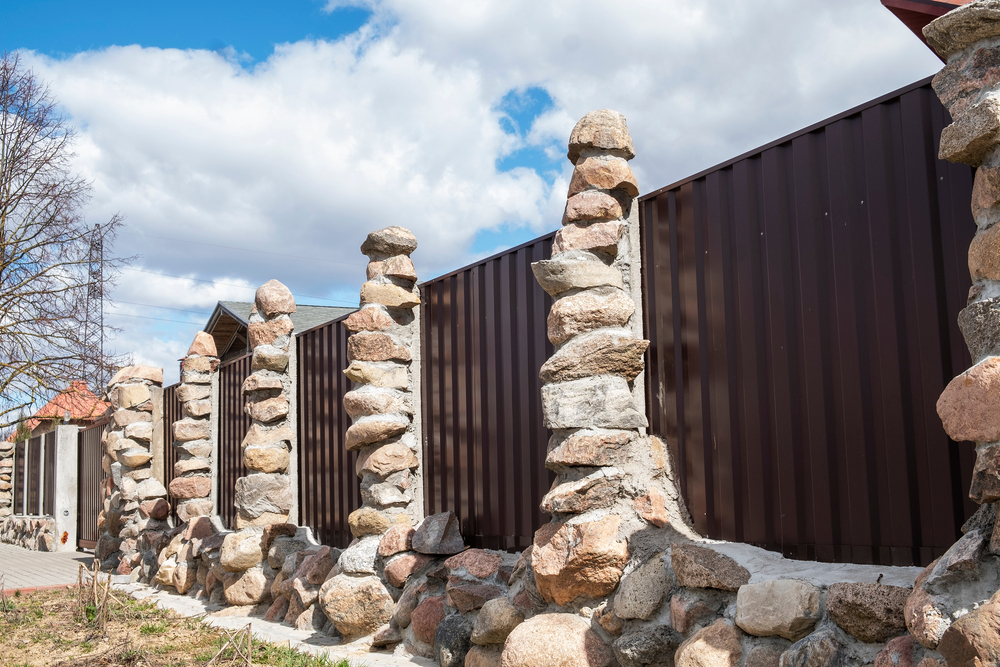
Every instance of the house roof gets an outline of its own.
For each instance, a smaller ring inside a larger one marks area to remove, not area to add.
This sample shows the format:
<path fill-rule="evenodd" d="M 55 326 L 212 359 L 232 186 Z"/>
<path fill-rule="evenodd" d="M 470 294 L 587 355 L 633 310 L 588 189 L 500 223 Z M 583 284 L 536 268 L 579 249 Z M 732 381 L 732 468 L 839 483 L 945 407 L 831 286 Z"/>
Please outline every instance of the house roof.
<path fill-rule="evenodd" d="M 900 20 L 927 46 L 927 43 L 923 35 L 922 30 L 928 23 L 961 5 L 967 4 L 970 0 L 881 0 L 882 4 Z"/>
<path fill-rule="evenodd" d="M 204 330 L 214 338 L 220 358 L 225 358 L 229 352 L 246 351 L 247 341 L 247 329 L 251 310 L 253 306 L 253 302 L 219 301 Z M 323 306 L 297 305 L 296 310 L 290 317 L 294 325 L 294 330 L 297 334 L 345 316 L 357 310 L 356 308 Z"/>
<path fill-rule="evenodd" d="M 94 421 L 102 417 L 110 406 L 110 403 L 101 400 L 91 392 L 85 381 L 73 381 L 68 388 L 59 393 L 25 422 L 25 426 L 32 432 L 45 420 L 63 420 L 68 412 L 70 421 Z"/>

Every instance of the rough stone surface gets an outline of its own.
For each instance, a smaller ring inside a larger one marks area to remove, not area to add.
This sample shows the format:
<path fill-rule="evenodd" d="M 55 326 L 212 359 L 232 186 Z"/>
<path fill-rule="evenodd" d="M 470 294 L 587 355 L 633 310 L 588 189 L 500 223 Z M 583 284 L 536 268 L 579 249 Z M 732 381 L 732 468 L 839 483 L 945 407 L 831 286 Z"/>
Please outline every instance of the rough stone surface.
<path fill-rule="evenodd" d="M 609 515 L 597 521 L 572 524 L 549 523 L 536 530 L 531 557 L 531 563 L 539 593 L 548 601 L 563 605 L 568 604 L 578 597 L 597 598 L 610 594 L 618 584 L 628 556 L 628 548 L 625 542 L 616 541 L 620 520 L 616 515 Z"/>
<path fill-rule="evenodd" d="M 1000 354 L 1000 297 L 972 303 L 960 312 L 958 318 L 958 323 L 974 362 L 978 362 L 989 356 L 995 356 Z"/>
<path fill-rule="evenodd" d="M 370 261 L 367 267 L 367 279 L 372 280 L 381 276 L 389 276 L 411 281 L 416 281 L 418 277 L 415 270 L 412 260 L 406 255 L 396 255 L 383 260 L 374 260 Z"/>
<path fill-rule="evenodd" d="M 420 295 L 392 283 L 378 283 L 369 280 L 361 286 L 360 301 L 361 305 L 370 304 L 382 304 L 391 308 L 413 308 L 420 304 Z"/>
<path fill-rule="evenodd" d="M 147 516 L 156 520 L 165 520 L 170 511 L 170 505 L 165 499 L 159 498 L 158 499 L 145 501 L 140 504 L 140 510 Z"/>
<path fill-rule="evenodd" d="M 288 467 L 290 460 L 290 453 L 284 446 L 254 446 L 245 448 L 243 452 L 243 460 L 246 467 L 251 470 L 266 473 L 284 472 Z"/>
<path fill-rule="evenodd" d="M 458 518 L 453 511 L 427 516 L 417 527 L 412 537 L 411 542 L 413 550 L 426 554 L 441 554 L 445 555 L 456 554 L 464 549 L 464 541 L 461 535 Z"/>
<path fill-rule="evenodd" d="M 412 414 L 412 406 L 403 393 L 389 390 L 369 390 L 363 391 L 356 390 L 345 393 L 343 400 L 345 409 L 352 418 L 381 414 L 401 413 Z"/>
<path fill-rule="evenodd" d="M 783 651 L 777 647 L 771 646 L 756 646 L 748 653 L 745 667 L 780 667 L 780 659 Z M 913 667 L 910 665 L 893 665 L 893 667 Z"/>
<path fill-rule="evenodd" d="M 268 423 L 276 421 L 285 417 L 289 414 L 290 407 L 288 399 L 283 395 L 258 401 L 250 401 L 246 403 L 246 413 L 253 419 L 264 423 Z"/>
<path fill-rule="evenodd" d="M 394 320 L 388 315 L 384 309 L 376 305 L 373 305 L 363 308 L 350 315 L 341 322 L 344 328 L 353 333 L 357 333 L 363 331 L 384 331 L 392 328 L 395 324 Z"/>
<path fill-rule="evenodd" d="M 348 338 L 347 350 L 349 360 L 376 361 L 400 361 L 407 362 L 411 360 L 412 356 L 408 347 L 397 342 L 392 336 L 382 333 L 359 333 Z"/>
<path fill-rule="evenodd" d="M 412 549 L 412 538 L 415 531 L 412 526 L 405 524 L 396 524 L 387 530 L 380 540 L 378 551 L 379 555 L 385 558 Z"/>
<path fill-rule="evenodd" d="M 939 157 L 953 162 L 963 163 L 976 167 L 980 166 L 988 153 L 996 146 L 1000 132 L 1000 101 L 993 97 L 987 97 L 980 102 L 970 106 L 942 131 L 940 142 Z"/>
<path fill-rule="evenodd" d="M 290 481 L 287 475 L 279 474 L 269 474 L 259 473 L 239 478 L 235 485 L 235 505 L 249 516 L 254 518 L 259 517 L 266 512 L 281 514 L 287 513 L 294 501 L 292 494 Z"/>
<path fill-rule="evenodd" d="M 982 1 L 960 7 L 931 22 L 922 30 L 928 44 L 947 61 L 953 55 L 979 41 L 1000 35 L 1000 4 L 995 0 Z"/>
<path fill-rule="evenodd" d="M 542 382 L 561 382 L 599 375 L 612 374 L 621 376 L 632 382 L 644 368 L 643 355 L 650 341 L 635 339 L 630 332 L 623 331 L 599 332 L 575 338 L 564 345 L 542 365 L 539 375 Z"/>
<path fill-rule="evenodd" d="M 601 109 L 589 112 L 579 120 L 570 134 L 567 157 L 575 164 L 583 151 L 592 150 L 608 152 L 630 160 L 635 154 L 625 117 L 619 112 L 609 109 Z"/>
<path fill-rule="evenodd" d="M 428 555 L 415 553 L 408 553 L 393 559 L 384 569 L 384 573 L 387 581 L 393 586 L 398 588 L 402 588 L 410 576 L 422 568 L 434 559 L 433 557 Z"/>
<path fill-rule="evenodd" d="M 288 426 L 282 425 L 275 428 L 265 428 L 258 424 L 252 424 L 243 439 L 241 446 L 245 448 L 251 446 L 258 446 L 281 445 L 287 447 L 295 435 Z"/>
<path fill-rule="evenodd" d="M 162 483 L 158 479 L 149 478 L 141 481 L 137 486 L 135 492 L 137 499 L 141 501 L 152 498 L 168 496 L 167 489 L 163 487 Z"/>
<path fill-rule="evenodd" d="M 350 574 L 375 574 L 375 564 L 379 540 L 377 536 L 369 535 L 354 542 L 342 552 L 339 562 L 339 566 L 343 572 Z"/>
<path fill-rule="evenodd" d="M 617 376 L 601 376 L 554 384 L 542 386 L 542 405 L 544 416 L 544 426 L 552 430 L 589 427 L 627 429 L 647 426 L 646 416 L 636 408 L 633 396 L 626 380 Z"/>
<path fill-rule="evenodd" d="M 615 197 L 600 191 L 585 191 L 568 198 L 562 221 L 564 225 L 576 222 L 582 222 L 598 220 L 616 220 L 623 217 L 624 213 L 621 202 Z"/>
<path fill-rule="evenodd" d="M 391 226 L 369 233 L 361 248 L 362 255 L 374 256 L 410 255 L 417 247 L 417 240 L 411 231 L 401 226 Z"/>
<path fill-rule="evenodd" d="M 669 515 L 666 508 L 666 497 L 658 488 L 651 486 L 644 495 L 633 499 L 633 506 L 639 516 L 646 521 L 658 527 L 664 527 L 670 523 Z"/>
<path fill-rule="evenodd" d="M 497 573 L 503 561 L 499 554 L 488 552 L 482 549 L 470 549 L 449 558 L 444 562 L 445 566 L 454 572 L 463 569 L 470 575 L 478 579 L 486 579 Z"/>
<path fill-rule="evenodd" d="M 834 632 L 828 628 L 823 628 L 792 645 L 781 657 L 780 667 L 849 667 L 844 646 Z"/>
<path fill-rule="evenodd" d="M 366 384 L 376 387 L 399 389 L 407 389 L 409 385 L 407 367 L 394 363 L 385 363 L 379 364 L 353 361 L 343 373 L 355 383 Z"/>
<path fill-rule="evenodd" d="M 634 631 L 623 635 L 614 641 L 613 647 L 614 655 L 621 667 L 675 667 L 674 657 L 682 638 L 671 628 L 667 626 L 653 626 Z"/>
<path fill-rule="evenodd" d="M 615 656 L 598 634 L 591 629 L 588 620 L 574 614 L 554 613 L 535 616 L 514 628 L 505 642 L 501 660 L 502 667 L 611 667 L 614 663 Z"/>
<path fill-rule="evenodd" d="M 353 424 L 347 429 L 345 445 L 348 451 L 353 451 L 363 447 L 404 433 L 409 424 L 405 421 L 371 418 Z"/>
<path fill-rule="evenodd" d="M 174 465 L 174 475 L 181 476 L 193 472 L 208 472 L 213 465 L 209 459 L 202 457 L 194 457 L 178 460 Z"/>
<path fill-rule="evenodd" d="M 158 384 L 162 384 L 163 377 L 162 368 L 153 367 L 139 364 L 125 367 L 119 370 L 113 377 L 108 386 L 119 384 L 131 380 L 146 380 Z"/>
<path fill-rule="evenodd" d="M 620 190 L 631 197 L 637 197 L 639 193 L 638 185 L 634 175 L 626 160 L 615 156 L 598 155 L 589 157 L 577 162 L 571 178 L 568 193 L 568 198 L 586 190 Z"/>
<path fill-rule="evenodd" d="M 223 569 L 230 572 L 239 572 L 249 569 L 262 562 L 266 556 L 265 548 L 262 543 L 262 535 L 260 531 L 248 530 L 231 533 L 225 536 L 220 553 L 220 558 L 219 562 Z"/>
<path fill-rule="evenodd" d="M 466 657 L 471 647 L 470 637 L 472 629 L 472 619 L 459 614 L 446 616 L 438 625 L 434 639 L 434 656 L 439 667 L 464 667 Z"/>
<path fill-rule="evenodd" d="M 501 667 L 503 645 L 477 645 L 473 644 L 470 648 L 466 656 L 465 667 Z"/>
<path fill-rule="evenodd" d="M 584 223 L 567 223 L 557 232 L 553 242 L 552 255 L 571 250 L 581 250 L 599 252 L 613 256 L 617 255 L 619 242 L 625 227 L 623 222 L 616 220 L 611 221 Z"/>
<path fill-rule="evenodd" d="M 352 534 L 356 537 L 362 537 L 368 535 L 381 535 L 392 525 L 392 521 L 389 517 L 374 509 L 369 507 L 363 507 L 350 513 L 348 517 L 349 524 Z"/>
<path fill-rule="evenodd" d="M 551 259 L 532 263 L 532 269 L 537 281 L 546 292 L 553 296 L 557 296 L 571 289 L 607 286 L 622 288 L 623 282 L 620 270 L 606 264 L 595 254 L 578 250 L 572 250 L 561 254 Z"/>
<path fill-rule="evenodd" d="M 446 589 L 448 603 L 463 614 L 482 607 L 487 601 L 497 598 L 504 593 L 500 587 L 494 585 L 469 582 L 449 582 Z"/>
<path fill-rule="evenodd" d="M 703 620 L 714 616 L 716 612 L 699 597 L 688 591 L 677 593 L 670 598 L 670 617 L 672 627 L 684 636 L 697 624 Z"/>
<path fill-rule="evenodd" d="M 694 588 L 712 588 L 729 591 L 736 591 L 749 582 L 750 573 L 732 559 L 709 548 L 693 545 L 685 545 L 675 544 L 671 549 L 671 562 L 679 585 Z"/>
<path fill-rule="evenodd" d="M 793 641 L 797 641 L 812 631 L 822 614 L 819 589 L 807 582 L 785 579 L 744 585 L 738 590 L 736 608 L 736 624 L 744 631 L 755 636 L 780 636 Z"/>
<path fill-rule="evenodd" d="M 229 604 L 238 606 L 247 605 L 255 605 L 265 600 L 268 595 L 268 581 L 261 568 L 252 568 L 241 574 L 226 578 L 223 583 L 225 598 Z"/>
<path fill-rule="evenodd" d="M 419 462 L 412 450 L 401 442 L 392 442 L 366 452 L 359 456 L 356 467 L 359 474 L 371 473 L 383 479 L 395 473 L 418 467 Z"/>
<path fill-rule="evenodd" d="M 134 468 L 146 464 L 152 457 L 151 452 L 144 448 L 132 448 L 117 452 L 118 460 L 123 465 Z"/>
<path fill-rule="evenodd" d="M 977 456 L 970 489 L 970 496 L 976 503 L 990 503 L 1000 499 L 1000 444 L 977 446 Z"/>
<path fill-rule="evenodd" d="M 610 473 L 605 469 L 601 469 L 582 479 L 559 484 L 557 478 L 556 485 L 543 497 L 539 509 L 550 514 L 578 514 L 612 505 L 621 491 L 621 473 Z"/>
<path fill-rule="evenodd" d="M 666 595 L 673 586 L 673 581 L 662 560 L 663 554 L 656 554 L 653 558 L 623 578 L 614 600 L 614 613 L 622 619 L 640 619 L 649 620 L 658 612 Z"/>
<path fill-rule="evenodd" d="M 212 485 L 212 480 L 208 477 L 176 477 L 170 482 L 169 489 L 170 496 L 180 499 L 199 498 L 205 498 L 211 493 Z"/>
<path fill-rule="evenodd" d="M 290 335 L 294 329 L 294 325 L 291 319 L 278 319 L 261 322 L 251 322 L 248 326 L 248 337 L 251 350 L 260 346 L 270 346 L 280 337 Z"/>
<path fill-rule="evenodd" d="M 635 434 L 631 431 L 597 431 L 588 429 L 569 433 L 556 433 L 551 436 L 548 443 L 548 453 L 546 459 L 546 467 L 551 470 L 558 471 L 570 466 L 612 466 L 621 462 L 626 454 L 624 449 L 632 440 Z"/>
<path fill-rule="evenodd" d="M 575 335 L 595 330 L 604 327 L 620 327 L 626 324 L 635 311 L 636 305 L 622 289 L 606 288 L 597 288 L 560 298 L 553 305 L 547 318 L 547 332 L 549 340 L 554 344 L 562 344 Z"/>
<path fill-rule="evenodd" d="M 700 630 L 681 644 L 675 655 L 675 667 L 739 667 L 742 655 L 741 632 L 722 618 L 711 625 Z"/>
<path fill-rule="evenodd" d="M 829 586 L 827 593 L 826 606 L 831 619 L 847 632 L 856 638 L 867 643 L 883 642 L 906 631 L 903 609 L 911 589 L 874 583 L 840 583 Z"/>
<path fill-rule="evenodd" d="M 445 596 L 428 596 L 421 601 L 411 613 L 411 622 L 416 638 L 427 644 L 433 645 L 435 636 L 438 626 L 445 616 Z"/>
<path fill-rule="evenodd" d="M 198 420 L 185 419 L 173 423 L 173 431 L 175 440 L 182 441 L 189 441 L 210 438 L 211 434 L 210 424 L 208 420 Z"/>
<path fill-rule="evenodd" d="M 276 377 L 265 376 L 259 373 L 254 373 L 247 377 L 242 384 L 242 393 L 247 394 L 257 391 L 264 390 L 282 390 L 284 386 L 280 378 Z M 256 425 L 251 427 L 253 429 Z"/>
<path fill-rule="evenodd" d="M 989 357 L 953 379 L 948 385 L 937 402 L 937 411 L 949 436 L 956 441 L 994 442 L 1000 440 L 1000 412 L 994 408 L 1000 401 L 1000 357 Z"/>
<path fill-rule="evenodd" d="M 326 581 L 320 589 L 318 601 L 323 611 L 341 634 L 349 638 L 372 634 L 388 621 L 392 614 L 393 600 L 379 580 L 374 577 L 354 577 L 344 574 L 339 574 Z"/>
<path fill-rule="evenodd" d="M 968 257 L 969 270 L 974 280 L 1000 280 L 1000 228 L 996 225 L 976 234 L 969 246 Z"/>
<path fill-rule="evenodd" d="M 502 644 L 513 630 L 516 627 L 524 621 L 524 614 L 511 604 L 506 597 L 499 597 L 485 602 L 476 618 L 472 631 L 471 638 L 472 643 L 480 645 Z"/>
<path fill-rule="evenodd" d="M 876 656 L 873 667 L 915 667 L 919 661 L 919 657 L 922 653 L 922 646 L 907 634 L 888 641 L 885 648 Z"/>
<path fill-rule="evenodd" d="M 255 295 L 255 305 L 258 311 L 266 318 L 271 318 L 283 314 L 290 314 L 296 312 L 296 306 L 294 298 L 289 289 L 277 280 L 270 280 L 258 288 Z"/>
<path fill-rule="evenodd" d="M 938 646 L 939 650 L 949 667 L 986 667 L 1000 664 L 1000 604 L 992 600 L 990 602 L 957 619 L 944 633 Z"/>

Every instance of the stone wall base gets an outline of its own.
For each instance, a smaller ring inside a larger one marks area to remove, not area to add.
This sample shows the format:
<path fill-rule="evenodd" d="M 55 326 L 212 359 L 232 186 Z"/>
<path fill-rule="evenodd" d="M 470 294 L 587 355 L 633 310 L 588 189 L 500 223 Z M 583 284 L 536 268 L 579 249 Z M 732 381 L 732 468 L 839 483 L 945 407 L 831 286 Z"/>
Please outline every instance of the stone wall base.
<path fill-rule="evenodd" d="M 53 517 L 25 517 L 11 516 L 0 519 L 0 543 L 9 544 L 35 551 L 51 552 L 56 550 L 57 540 L 55 533 L 55 523 Z"/>

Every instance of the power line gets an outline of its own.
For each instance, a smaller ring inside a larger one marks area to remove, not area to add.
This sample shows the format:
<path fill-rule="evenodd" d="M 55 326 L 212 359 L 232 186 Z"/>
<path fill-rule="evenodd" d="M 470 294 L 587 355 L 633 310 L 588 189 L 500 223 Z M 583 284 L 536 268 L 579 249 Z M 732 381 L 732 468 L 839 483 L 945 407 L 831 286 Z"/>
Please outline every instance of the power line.
<path fill-rule="evenodd" d="M 147 238 L 199 245 L 210 247 L 271 255 L 275 256 L 307 260 L 335 264 L 357 268 L 363 266 L 356 263 L 341 262 L 332 260 L 265 251 L 260 250 L 200 242 L 183 239 L 150 235 L 133 232 L 127 232 L 121 231 L 120 234 L 136 236 L 143 238 Z"/>
<path fill-rule="evenodd" d="M 232 284 L 213 280 L 200 279 L 189 277 L 150 271 L 131 267 L 124 267 L 125 270 L 167 277 L 172 277 L 180 279 L 225 286 L 230 286 L 249 290 L 256 291 L 256 288 L 245 285 Z M 357 304 L 351 302 L 312 295 L 292 293 L 294 296 L 317 299 L 334 303 L 340 303 L 353 307 Z"/>
<path fill-rule="evenodd" d="M 166 309 L 175 311 L 191 313 L 202 315 L 210 315 L 210 311 L 192 311 L 194 310 L 167 307 L 150 304 L 147 304 L 117 300 L 114 302 L 117 303 L 147 307 L 162 309 Z"/>
<path fill-rule="evenodd" d="M 109 313 L 108 316 L 119 317 L 126 317 L 159 321 L 179 323 L 191 325 L 197 324 L 196 322 L 186 321 L 174 320 L 144 316 L 126 314 L 122 313 Z"/>

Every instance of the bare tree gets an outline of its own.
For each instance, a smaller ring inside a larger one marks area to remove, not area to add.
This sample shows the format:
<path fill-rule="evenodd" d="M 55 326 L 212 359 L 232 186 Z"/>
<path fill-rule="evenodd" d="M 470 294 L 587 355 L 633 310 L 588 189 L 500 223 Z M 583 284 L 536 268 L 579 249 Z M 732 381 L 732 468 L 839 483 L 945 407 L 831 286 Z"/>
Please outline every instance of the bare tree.
<path fill-rule="evenodd" d="M 0 429 L 13 425 L 20 413 L 68 386 L 71 380 L 84 379 L 97 394 L 103 387 L 115 362 L 103 352 L 103 323 L 95 320 L 95 303 L 102 303 L 126 259 L 108 257 L 121 221 L 120 215 L 90 228 L 80 212 L 90 198 L 91 184 L 71 171 L 73 132 L 57 108 L 47 86 L 21 63 L 17 54 L 4 53 L 0 59 Z"/>

